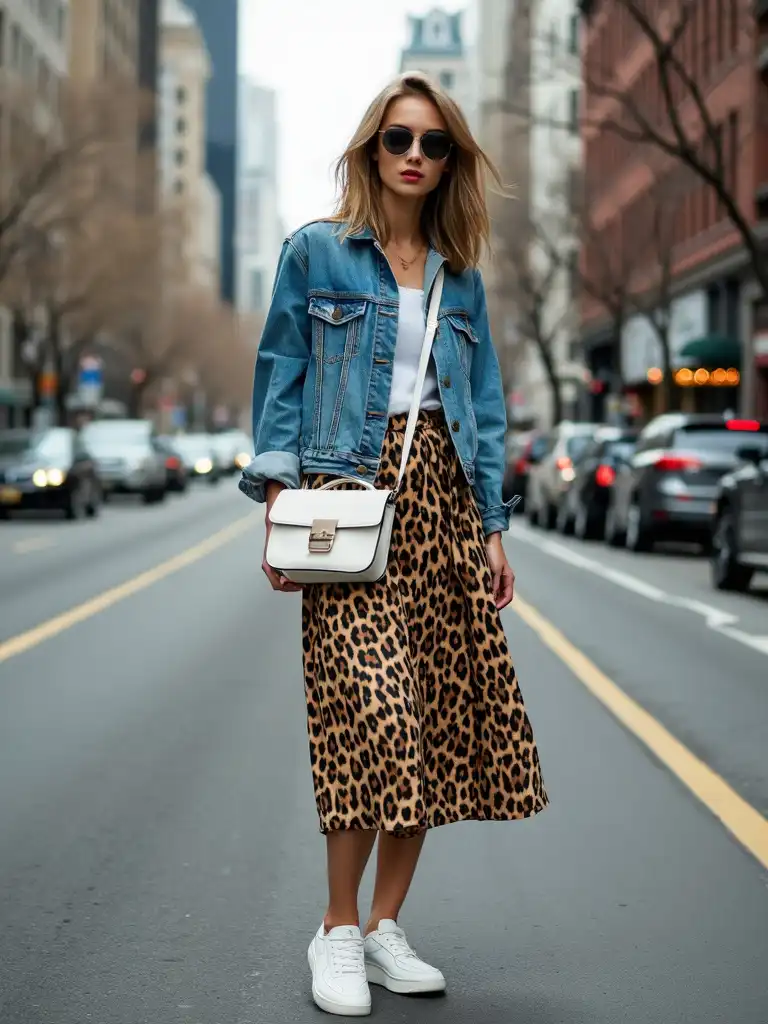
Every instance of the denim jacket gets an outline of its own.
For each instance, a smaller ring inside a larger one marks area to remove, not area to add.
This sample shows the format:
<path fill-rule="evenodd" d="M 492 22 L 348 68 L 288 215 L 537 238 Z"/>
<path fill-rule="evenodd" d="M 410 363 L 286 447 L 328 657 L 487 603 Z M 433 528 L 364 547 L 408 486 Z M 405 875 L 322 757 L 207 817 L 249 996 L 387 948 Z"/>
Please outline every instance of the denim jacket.
<path fill-rule="evenodd" d="M 264 502 L 266 481 L 273 479 L 293 488 L 300 486 L 302 473 L 322 472 L 373 480 L 377 472 L 388 422 L 388 406 L 398 322 L 399 294 L 394 274 L 378 242 L 367 229 L 340 242 L 340 224 L 321 220 L 302 227 L 284 241 L 256 361 L 253 395 L 253 434 L 255 457 L 242 473 L 239 488 L 253 500 Z M 486 534 L 507 529 L 515 500 L 502 502 L 506 411 L 497 356 L 490 337 L 482 278 L 476 269 L 453 275 L 447 269 L 433 352 L 441 400 L 448 428 L 468 483 L 472 486 Z M 426 263 L 424 286 L 425 305 L 443 257 L 431 248 Z"/>

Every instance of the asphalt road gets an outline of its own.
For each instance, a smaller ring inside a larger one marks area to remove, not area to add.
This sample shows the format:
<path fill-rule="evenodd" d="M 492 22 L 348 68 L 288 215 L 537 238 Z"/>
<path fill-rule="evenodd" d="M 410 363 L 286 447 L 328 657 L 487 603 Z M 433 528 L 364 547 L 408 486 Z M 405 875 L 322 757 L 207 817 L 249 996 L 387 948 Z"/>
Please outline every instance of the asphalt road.
<path fill-rule="evenodd" d="M 276 1024 L 328 1020 L 311 1004 L 306 948 L 324 910 L 324 846 L 317 832 L 308 767 L 300 661 L 298 595 L 272 595 L 259 569 L 263 530 L 260 512 L 226 483 L 156 507 L 110 506 L 98 523 L 10 522 L 0 528 L 0 1021 L 4 1024 Z M 581 683 L 572 670 L 512 608 L 503 614 L 539 744 L 552 806 L 531 823 L 454 825 L 430 835 L 403 921 L 415 946 L 446 972 L 450 990 L 444 999 L 409 1000 L 374 989 L 374 1018 L 383 1022 L 525 1024 L 766 1024 L 768 1020 L 768 873 L 671 771 Z M 698 559 L 630 555 L 535 533 L 520 524 L 507 536 L 521 602 L 533 607 L 752 806 L 768 812 L 768 590 L 744 597 L 715 595 Z"/>

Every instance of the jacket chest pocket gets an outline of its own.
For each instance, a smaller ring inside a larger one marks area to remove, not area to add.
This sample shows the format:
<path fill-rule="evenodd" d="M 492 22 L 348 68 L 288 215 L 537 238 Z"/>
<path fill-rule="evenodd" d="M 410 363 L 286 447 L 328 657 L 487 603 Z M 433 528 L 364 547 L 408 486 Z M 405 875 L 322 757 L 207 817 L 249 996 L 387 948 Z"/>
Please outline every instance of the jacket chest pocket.
<path fill-rule="evenodd" d="M 462 369 L 468 379 L 471 371 L 473 352 L 479 340 L 472 328 L 466 313 L 446 314 L 445 321 L 447 331 L 453 341 Z"/>
<path fill-rule="evenodd" d="M 313 346 L 317 360 L 326 364 L 331 364 L 350 359 L 359 352 L 361 330 L 367 303 L 363 300 L 338 300 L 316 297 L 311 297 L 308 310 L 312 325 Z"/>

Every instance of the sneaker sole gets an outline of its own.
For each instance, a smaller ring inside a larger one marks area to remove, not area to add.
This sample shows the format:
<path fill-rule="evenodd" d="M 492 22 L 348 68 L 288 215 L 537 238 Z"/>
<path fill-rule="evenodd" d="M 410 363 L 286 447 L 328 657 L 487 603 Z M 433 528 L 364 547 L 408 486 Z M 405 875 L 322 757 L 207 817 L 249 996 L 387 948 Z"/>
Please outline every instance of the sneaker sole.
<path fill-rule="evenodd" d="M 318 1007 L 329 1014 L 344 1016 L 366 1016 L 371 1014 L 371 1004 L 363 1005 L 351 1005 L 340 1003 L 322 996 L 317 990 L 314 983 L 315 959 L 313 945 L 310 945 L 308 952 L 308 963 L 313 976 L 312 991 L 313 1000 Z"/>
<path fill-rule="evenodd" d="M 435 993 L 445 991 L 446 987 L 445 979 L 435 980 L 403 980 L 394 978 L 389 975 L 381 968 L 375 965 L 366 964 L 366 973 L 368 982 L 385 988 L 393 993 L 409 995 L 414 994 Z"/>

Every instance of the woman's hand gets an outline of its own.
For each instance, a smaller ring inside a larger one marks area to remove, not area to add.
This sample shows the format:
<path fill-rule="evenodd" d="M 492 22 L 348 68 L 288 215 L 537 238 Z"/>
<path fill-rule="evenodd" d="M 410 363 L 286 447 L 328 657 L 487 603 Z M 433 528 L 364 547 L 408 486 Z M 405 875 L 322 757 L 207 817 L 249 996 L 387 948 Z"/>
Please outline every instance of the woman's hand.
<path fill-rule="evenodd" d="M 493 578 L 493 591 L 497 607 L 500 611 L 513 600 L 515 575 L 507 559 L 502 543 L 501 534 L 497 532 L 490 535 L 486 538 L 486 546 L 489 565 Z"/>
<path fill-rule="evenodd" d="M 303 587 L 299 584 L 294 583 L 278 573 L 268 564 L 266 557 L 266 551 L 272 526 L 270 515 L 271 508 L 277 496 L 285 486 L 275 481 L 268 481 L 267 488 L 266 515 L 265 519 L 266 527 L 266 538 L 262 563 L 262 567 L 274 591 L 286 593 L 301 591 Z"/>

